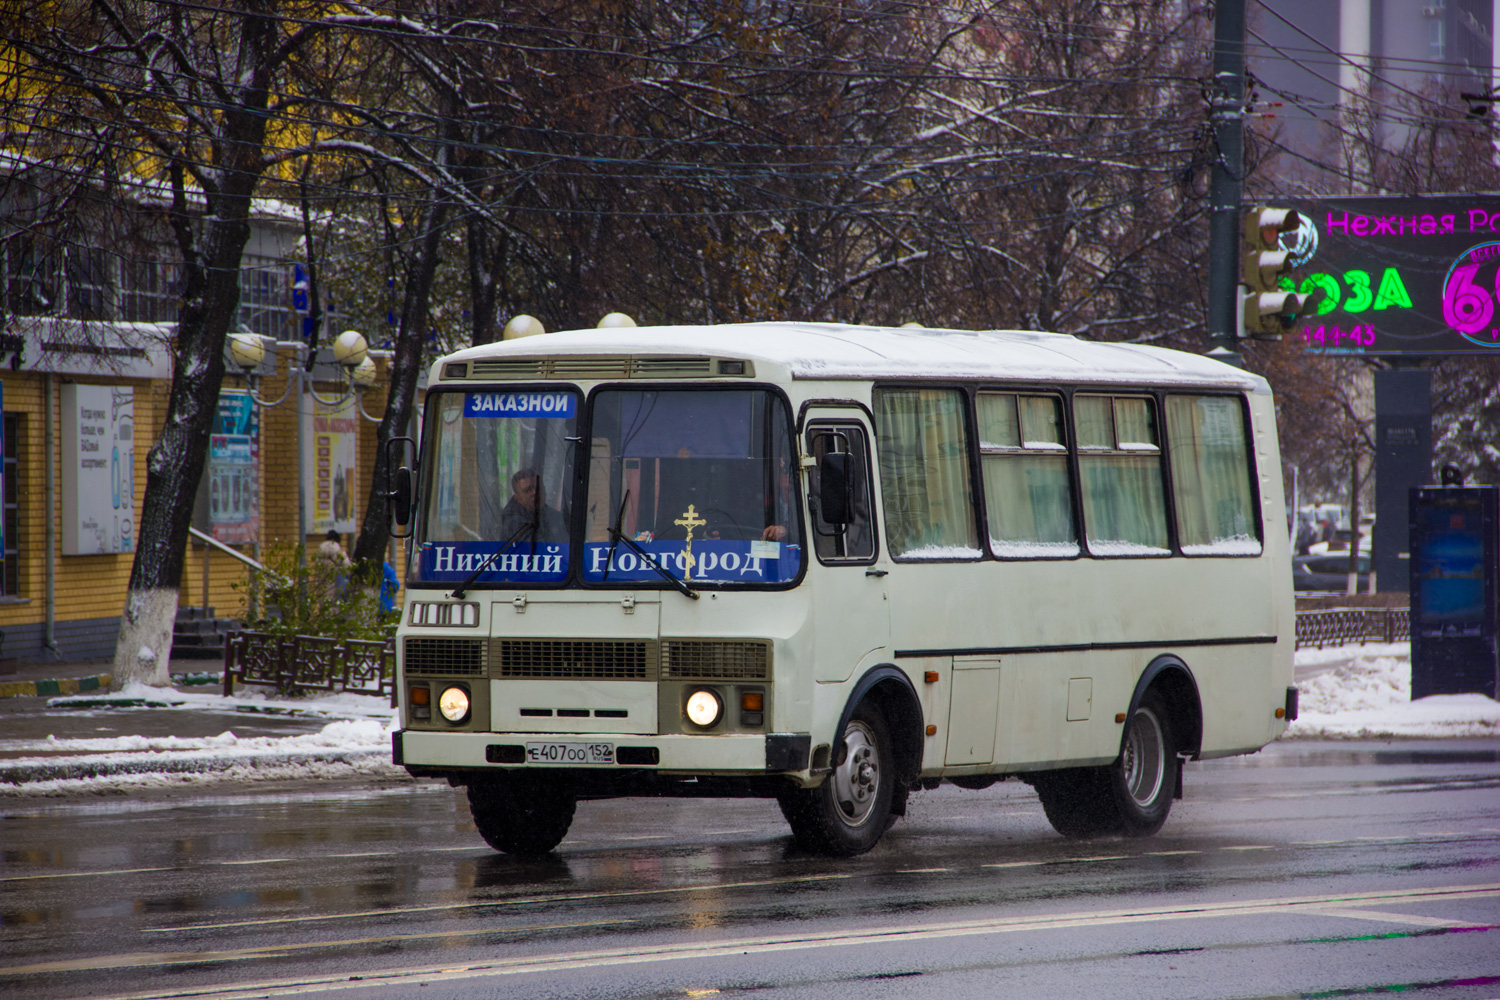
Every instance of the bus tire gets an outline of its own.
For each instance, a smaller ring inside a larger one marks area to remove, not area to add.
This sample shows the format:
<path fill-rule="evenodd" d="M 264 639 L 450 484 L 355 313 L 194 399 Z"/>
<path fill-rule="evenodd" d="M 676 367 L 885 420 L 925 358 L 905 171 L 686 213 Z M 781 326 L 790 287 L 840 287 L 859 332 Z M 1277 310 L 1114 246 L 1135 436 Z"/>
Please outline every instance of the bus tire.
<path fill-rule="evenodd" d="M 498 779 L 474 780 L 466 787 L 471 814 L 479 833 L 491 847 L 500 852 L 526 857 L 541 856 L 553 850 L 567 834 L 575 813 L 576 799 L 571 790 L 527 776 L 513 775 Z"/>
<path fill-rule="evenodd" d="M 1110 789 L 1116 808 L 1116 832 L 1129 837 L 1146 837 L 1157 833 L 1168 818 L 1176 787 L 1176 746 L 1168 706 L 1157 688 L 1153 686 L 1140 700 L 1130 720 L 1119 759 L 1107 769 Z"/>
<path fill-rule="evenodd" d="M 1106 768 L 1070 768 L 1038 772 L 1031 779 L 1049 822 L 1059 834 L 1069 838 L 1082 839 L 1108 834 L 1117 822 L 1111 804 Z"/>
<path fill-rule="evenodd" d="M 891 823 L 896 774 L 888 726 L 883 714 L 867 700 L 854 710 L 845 729 L 843 759 L 817 788 L 786 790 L 778 795 L 778 802 L 798 845 L 807 851 L 845 858 L 863 853 L 874 847 Z"/>
<path fill-rule="evenodd" d="M 1050 824 L 1063 836 L 1079 839 L 1111 835 L 1143 838 L 1157 833 L 1166 820 L 1175 790 L 1175 748 L 1168 710 L 1161 695 L 1153 688 L 1142 697 L 1130 721 L 1119 758 L 1110 766 L 1037 772 L 1032 779 Z"/>

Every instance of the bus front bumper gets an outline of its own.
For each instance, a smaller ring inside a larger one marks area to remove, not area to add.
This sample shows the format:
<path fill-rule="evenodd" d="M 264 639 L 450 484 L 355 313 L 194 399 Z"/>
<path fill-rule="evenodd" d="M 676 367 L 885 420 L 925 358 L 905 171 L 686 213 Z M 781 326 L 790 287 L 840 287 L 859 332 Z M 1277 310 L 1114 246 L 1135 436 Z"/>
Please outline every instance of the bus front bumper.
<path fill-rule="evenodd" d="M 663 772 L 732 775 L 801 772 L 808 768 L 811 739 L 809 734 L 664 735 L 650 736 L 615 734 L 564 735 L 500 733 L 461 733 L 404 729 L 393 734 L 393 764 L 422 770 L 563 767 L 607 771 L 625 768 L 646 768 Z M 610 747 L 607 755 L 589 749 L 601 745 Z M 590 759 L 607 756 L 607 763 Z"/>

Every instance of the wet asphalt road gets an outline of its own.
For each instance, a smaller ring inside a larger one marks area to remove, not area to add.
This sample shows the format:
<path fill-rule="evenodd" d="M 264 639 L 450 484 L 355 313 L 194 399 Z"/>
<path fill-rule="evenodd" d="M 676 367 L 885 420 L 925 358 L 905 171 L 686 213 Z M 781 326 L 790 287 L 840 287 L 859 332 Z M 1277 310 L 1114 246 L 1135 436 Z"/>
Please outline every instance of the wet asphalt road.
<path fill-rule="evenodd" d="M 1282 743 L 1252 757 L 1189 766 L 1186 791 L 1161 835 L 1145 841 L 1068 842 L 1053 834 L 1029 788 L 1013 780 L 980 792 L 947 787 L 913 796 L 910 812 L 869 856 L 836 862 L 795 852 L 774 803 L 755 801 L 632 801 L 582 804 L 572 832 L 552 859 L 528 863 L 492 853 L 476 836 L 459 793 L 433 782 L 395 787 L 299 785 L 274 791 L 0 803 L 0 994 L 9 997 L 229 997 L 336 994 L 354 1000 L 394 997 L 665 998 L 698 996 L 797 997 L 1216 998 L 1405 996 L 1436 1000 L 1500 998 L 1500 741 L 1435 741 L 1380 744 Z"/>

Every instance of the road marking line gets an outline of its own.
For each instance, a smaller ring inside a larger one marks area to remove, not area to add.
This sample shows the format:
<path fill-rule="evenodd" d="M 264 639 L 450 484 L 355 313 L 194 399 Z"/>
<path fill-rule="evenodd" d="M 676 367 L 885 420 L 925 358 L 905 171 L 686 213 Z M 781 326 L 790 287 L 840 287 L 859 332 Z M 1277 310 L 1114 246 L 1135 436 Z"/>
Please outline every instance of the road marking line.
<path fill-rule="evenodd" d="M 1274 845 L 1240 845 L 1236 846 L 1228 846 L 1219 849 L 1226 851 L 1248 851 L 1269 850 L 1274 849 Z"/>
<path fill-rule="evenodd" d="M 912 874 L 935 873 L 947 872 L 951 869 L 939 867 L 937 868 L 927 868 L 905 869 L 897 870 L 897 874 Z"/>
<path fill-rule="evenodd" d="M 1470 926 L 1466 922 L 1439 918 L 1373 911 L 1355 908 L 1320 907 L 1310 911 L 1320 915 L 1401 924 L 1442 928 Z"/>
<path fill-rule="evenodd" d="M 295 923 L 304 923 L 381 916 L 452 911 L 526 904 L 536 904 L 712 891 L 736 888 L 753 888 L 817 882 L 853 878 L 846 874 L 831 874 L 747 882 L 703 884 L 682 887 L 586 893 L 575 893 L 411 907 L 402 907 L 331 914 L 284 917 L 220 923 L 147 928 L 142 929 L 143 933 L 176 933 L 192 930 L 213 930 L 226 928 Z"/>
<path fill-rule="evenodd" d="M 179 870 L 173 867 L 154 867 L 148 868 L 95 871 L 87 871 L 0 877 L 0 882 L 97 876 L 143 873 L 148 873 Z"/>
<path fill-rule="evenodd" d="M 1147 852 L 1144 856 L 1162 857 L 1201 854 L 1203 852 L 1196 850 L 1177 850 L 1173 851 L 1163 851 Z"/>
<path fill-rule="evenodd" d="M 996 918 L 932 924 L 923 923 L 742 938 L 711 943 L 693 942 L 635 945 L 553 955 L 488 960 L 455 968 L 451 964 L 417 969 L 408 967 L 366 972 L 352 981 L 347 975 L 306 977 L 192 989 L 191 995 L 198 999 L 235 1000 L 375 986 L 390 987 L 412 982 L 433 982 L 685 960 L 699 960 L 828 947 L 844 947 L 989 934 L 1156 922 L 1217 916 L 1247 916 L 1315 914 L 1325 907 L 1347 908 L 1394 903 L 1416 903 L 1500 896 L 1500 883 L 1399 891 L 1374 891 L 1320 896 L 1288 897 L 1011 918 Z M 105 963 L 127 959 L 134 964 L 182 964 L 213 959 L 174 951 L 153 955 L 99 956 L 79 962 Z M 108 1000 L 163 1000 L 185 996 L 182 989 L 124 995 Z M 0 976 L 18 971 L 0 968 Z M 263 955 L 275 955 L 274 946 Z"/>
<path fill-rule="evenodd" d="M 378 852 L 367 852 L 345 853 L 326 855 L 323 857 L 332 858 L 348 858 L 371 857 L 387 857 L 394 856 L 396 852 L 390 851 L 382 851 Z"/>
<path fill-rule="evenodd" d="M 310 950 L 419 940 L 515 934 L 551 930 L 566 930 L 637 922 L 632 918 L 518 927 L 496 927 L 389 935 L 382 936 L 295 943 L 196 953 L 128 953 L 117 956 L 97 956 L 89 958 L 38 963 L 27 966 L 0 968 L 0 975 L 15 975 L 65 972 L 159 965 L 177 965 L 276 957 Z"/>
<path fill-rule="evenodd" d="M 266 858 L 264 859 L 238 860 L 216 861 L 211 864 L 230 866 L 242 866 L 277 863 L 285 863 L 294 860 L 289 858 Z"/>
<path fill-rule="evenodd" d="M 996 869 L 1029 867 L 1040 866 L 1049 862 L 1035 861 L 1021 861 L 1017 862 L 997 863 L 990 863 L 982 864 L 981 867 L 986 868 L 998 868 Z"/>

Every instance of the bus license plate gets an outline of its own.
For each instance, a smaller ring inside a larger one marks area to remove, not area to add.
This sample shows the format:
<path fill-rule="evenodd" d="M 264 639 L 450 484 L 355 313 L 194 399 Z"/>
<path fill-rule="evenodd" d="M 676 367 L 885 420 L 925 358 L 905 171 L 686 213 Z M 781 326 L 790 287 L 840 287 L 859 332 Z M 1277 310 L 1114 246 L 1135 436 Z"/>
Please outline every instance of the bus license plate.
<path fill-rule="evenodd" d="M 615 762 L 613 744 L 607 743 L 555 742 L 532 742 L 526 744 L 527 762 L 533 764 L 611 764 Z"/>

